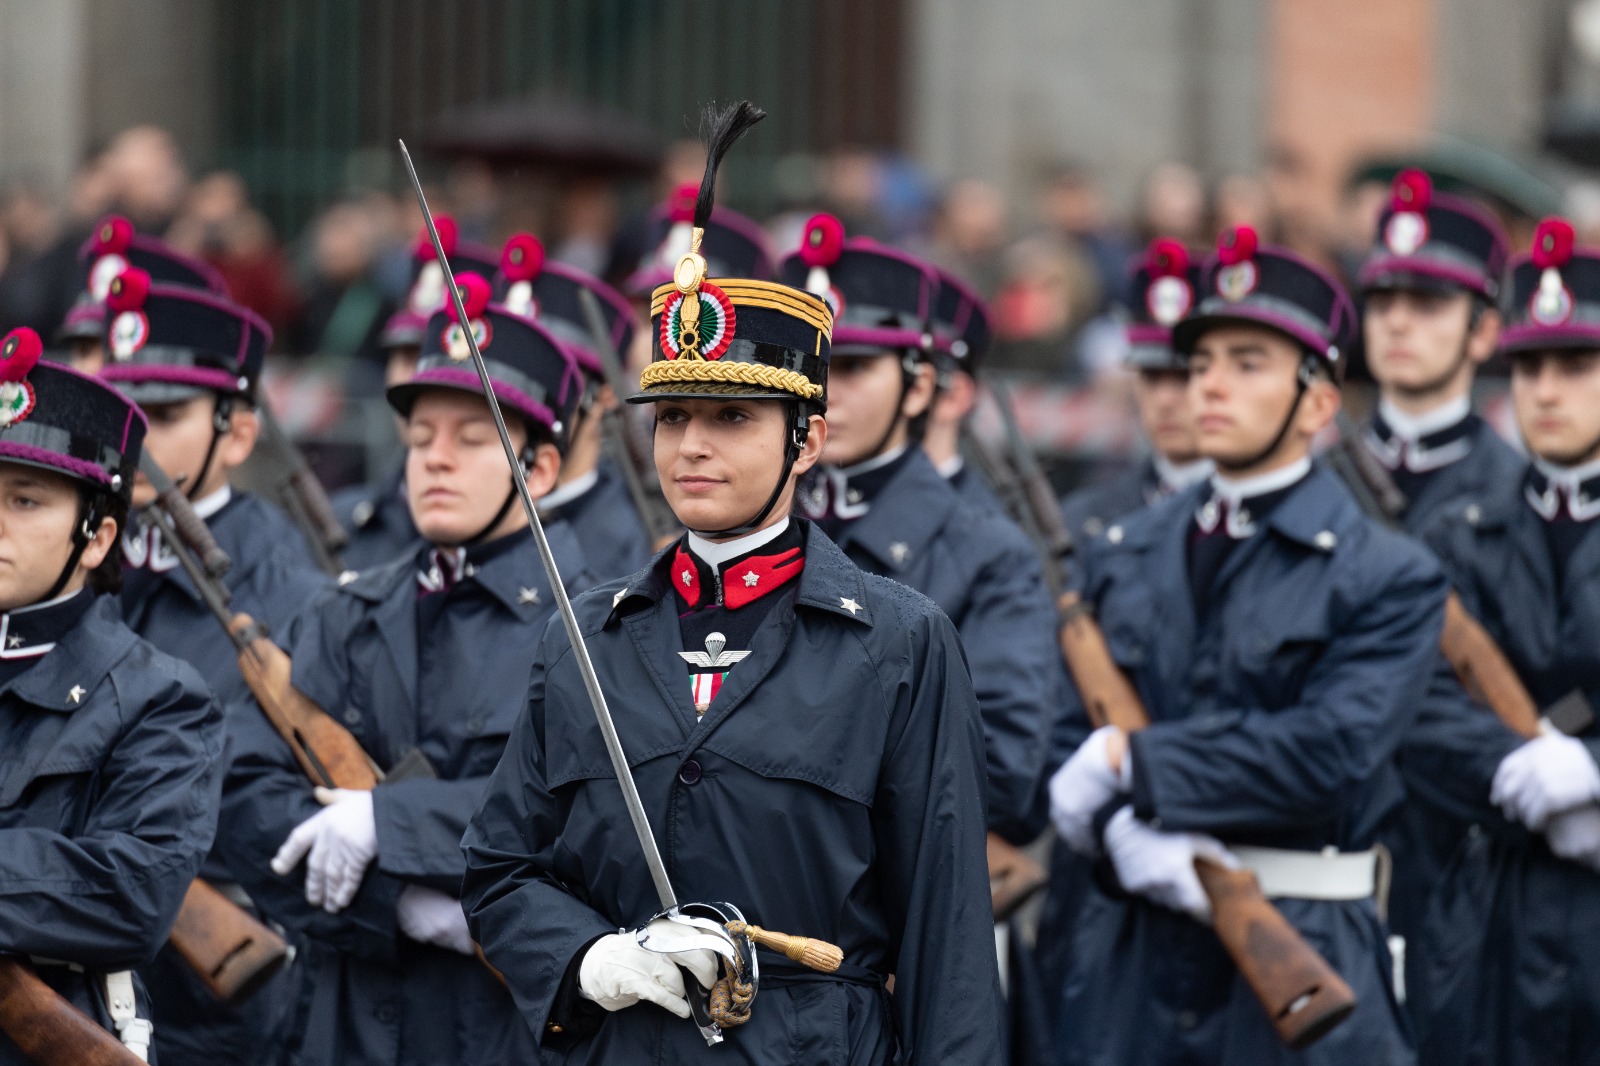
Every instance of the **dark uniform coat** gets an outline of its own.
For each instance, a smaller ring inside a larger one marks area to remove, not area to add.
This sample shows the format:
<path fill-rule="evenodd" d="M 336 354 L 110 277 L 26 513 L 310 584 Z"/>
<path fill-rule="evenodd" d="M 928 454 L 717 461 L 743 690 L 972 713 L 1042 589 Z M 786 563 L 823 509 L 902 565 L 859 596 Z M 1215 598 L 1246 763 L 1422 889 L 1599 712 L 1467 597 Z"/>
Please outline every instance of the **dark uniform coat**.
<path fill-rule="evenodd" d="M 240 1008 L 221 1006 L 175 949 L 166 948 L 142 975 L 154 992 L 156 1043 L 167 1066 L 218 1066 L 272 1061 L 292 1004 L 293 967 L 284 970 Z M 146 556 L 151 542 L 147 531 L 130 552 L 121 599 L 125 620 L 134 631 L 162 650 L 193 664 L 229 715 L 261 716 L 239 671 L 234 646 L 168 548 L 158 547 L 154 567 Z M 222 509 L 207 519 L 207 526 L 232 563 L 224 579 L 231 595 L 230 610 L 250 614 L 273 634 L 284 635 L 293 619 L 332 581 L 314 565 L 297 529 L 275 506 L 256 496 L 236 491 Z M 238 881 L 220 860 L 212 857 L 204 868 L 207 879 L 223 882 Z M 130 538 L 142 532 L 132 527 Z"/>
<path fill-rule="evenodd" d="M 1098 537 L 1120 518 L 1158 498 L 1160 483 L 1153 464 L 1148 458 L 1108 481 L 1080 488 L 1063 497 L 1061 503 L 1063 519 L 1075 543 L 1080 545 Z"/>
<path fill-rule="evenodd" d="M 355 486 L 334 492 L 331 500 L 336 515 L 348 534 L 349 540 L 340 554 L 342 563 L 349 569 L 360 571 L 391 561 L 404 554 L 408 554 L 420 544 L 422 539 L 414 524 L 404 490 L 403 466 L 378 483 Z"/>
<path fill-rule="evenodd" d="M 1406 749 L 1407 779 L 1433 785 L 1424 795 L 1470 825 L 1462 846 L 1431 895 L 1411 991 L 1423 1062 L 1507 1066 L 1600 1061 L 1600 958 L 1593 947 L 1600 932 L 1600 875 L 1553 856 L 1543 838 L 1505 820 L 1487 800 L 1498 763 L 1521 742 L 1485 707 L 1469 703 L 1448 672 L 1441 696 L 1429 700 L 1429 724 Z M 1540 520 L 1524 499 L 1519 477 L 1443 509 L 1426 536 L 1469 610 L 1503 649 L 1539 707 L 1546 707 L 1577 688 L 1595 707 L 1600 704 L 1600 539 L 1592 528 L 1557 574 Z M 1600 730 L 1593 725 L 1582 735 L 1592 754 L 1600 756 Z"/>
<path fill-rule="evenodd" d="M 226 788 L 221 852 L 266 913 L 305 936 L 302 996 L 295 1011 L 294 1062 L 346 1066 L 455 1063 L 491 1064 L 535 1062 L 535 1043 L 499 982 L 477 959 L 412 941 L 399 932 L 395 907 L 407 882 L 457 895 L 465 869 L 460 839 L 525 701 L 529 658 L 554 604 L 530 531 L 522 531 L 444 593 L 449 625 L 433 622 L 427 643 L 418 639 L 419 562 L 428 551 L 372 569 L 325 596 L 291 634 L 294 686 L 352 731 L 378 766 L 391 770 L 416 749 L 438 774 L 384 782 L 373 796 L 379 850 L 349 908 L 330 915 L 304 901 L 304 865 L 282 879 L 271 873 L 269 862 L 291 830 L 321 809 L 288 748 L 258 714 L 233 721 L 235 754 Z M 571 528 L 553 522 L 546 533 L 572 592 L 590 585 Z"/>
<path fill-rule="evenodd" d="M 674 887 L 681 900 L 729 900 L 762 927 L 829 940 L 843 949 L 846 964 L 835 977 L 817 976 L 764 951 L 753 1018 L 709 1053 L 694 1025 L 646 1003 L 601 1016 L 594 1034 L 548 1032 L 559 999 L 570 999 L 578 955 L 596 937 L 642 923 L 660 908 L 563 627 L 553 619 L 536 654 L 528 705 L 465 841 L 469 871 L 463 895 L 475 933 L 512 988 L 524 1017 L 553 1053 L 547 1060 L 577 1063 L 668 1063 L 997 1064 L 1002 1061 L 1002 1015 L 985 872 L 982 732 L 955 630 L 930 602 L 902 586 L 861 572 L 808 523 L 805 568 L 756 629 L 748 657 L 730 671 L 702 721 L 695 718 L 665 554 L 626 582 L 602 586 L 575 602 L 577 614 Z"/>
<path fill-rule="evenodd" d="M 1031 817 L 1035 790 L 1043 769 L 1049 726 L 1063 697 L 1066 681 L 1056 637 L 1057 613 L 1045 589 L 1039 559 L 1025 535 L 1006 516 L 968 509 L 919 448 L 913 448 L 890 479 L 873 495 L 868 512 L 846 525 L 836 540 L 848 558 L 863 570 L 892 578 L 932 599 L 958 628 L 983 717 L 988 769 L 988 828 L 1018 844 L 1031 840 L 1041 828 Z"/>
<path fill-rule="evenodd" d="M 162 944 L 215 833 L 224 731 L 221 713 L 193 668 L 141 641 L 120 621 L 116 601 L 104 596 L 38 661 L 0 686 L 0 732 L 6 757 L 0 775 L 0 951 L 62 962 L 38 965 L 39 976 L 75 1005 L 111 1030 L 101 973 L 143 966 Z M 0 1063 L 22 1065 L 29 1062 L 8 1038 L 0 1034 Z M 139 995 L 139 1017 L 149 1018 L 149 1000 Z"/>
<path fill-rule="evenodd" d="M 1424 473 L 1412 473 L 1402 469 L 1395 473 L 1397 483 L 1407 495 L 1408 505 L 1402 517 L 1403 526 L 1408 533 L 1419 535 L 1435 521 L 1443 507 L 1465 496 L 1479 497 L 1519 483 L 1526 460 L 1501 438 L 1487 422 L 1475 414 L 1468 414 L 1460 426 L 1449 431 L 1453 443 L 1440 447 L 1465 447 L 1462 457 Z M 1362 444 L 1383 457 L 1383 440 L 1388 434 L 1369 429 Z"/>
<path fill-rule="evenodd" d="M 586 492 L 549 512 L 549 520 L 561 520 L 572 526 L 582 547 L 589 571 L 598 581 L 616 580 L 635 572 L 647 563 L 652 555 L 649 537 L 621 474 L 606 460 L 602 460 L 597 470 L 597 482 Z"/>
<path fill-rule="evenodd" d="M 1083 583 L 1114 657 L 1129 675 L 1155 724 L 1131 738 L 1135 814 L 1165 830 L 1208 833 L 1227 843 L 1307 850 L 1365 850 L 1402 795 L 1392 758 L 1421 698 L 1436 656 L 1446 585 L 1425 550 L 1365 519 L 1335 476 L 1315 466 L 1233 551 L 1221 569 L 1205 612 L 1197 618 L 1185 565 L 1190 519 L 1211 488 L 1198 485 L 1126 518 L 1084 549 Z M 1350 984 L 1361 1001 L 1353 1017 L 1307 1052 L 1295 1056 L 1280 1047 L 1263 1012 L 1208 926 L 1144 900 L 1096 887 L 1080 917 L 1060 1023 L 1062 1063 L 1128 1066 L 1161 1063 L 1410 1063 L 1413 1055 L 1390 985 L 1391 965 L 1375 901 L 1326 902 L 1280 899 L 1279 908 Z"/>
<path fill-rule="evenodd" d="M 1005 509 L 986 477 L 972 462 L 963 462 L 954 474 L 945 479 L 968 507 L 988 514 L 1005 515 Z"/>

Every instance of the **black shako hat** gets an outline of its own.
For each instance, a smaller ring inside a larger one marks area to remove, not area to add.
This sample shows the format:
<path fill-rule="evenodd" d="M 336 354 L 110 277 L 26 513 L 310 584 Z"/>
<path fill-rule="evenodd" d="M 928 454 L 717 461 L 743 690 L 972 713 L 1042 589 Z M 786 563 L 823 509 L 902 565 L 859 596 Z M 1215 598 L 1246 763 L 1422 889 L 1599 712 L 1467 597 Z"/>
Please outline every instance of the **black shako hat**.
<path fill-rule="evenodd" d="M 1132 270 L 1132 303 L 1126 328 L 1127 364 L 1137 369 L 1174 370 L 1183 368 L 1182 360 L 1173 349 L 1172 332 L 1174 325 L 1194 308 L 1201 278 L 1200 266 L 1191 262 L 1187 248 L 1179 241 L 1169 238 L 1155 238 Z"/>
<path fill-rule="evenodd" d="M 105 302 L 111 281 L 130 266 L 144 270 L 154 283 L 200 289 L 224 297 L 229 296 L 226 284 L 219 272 L 209 264 L 176 251 L 157 238 L 137 234 L 127 218 L 113 215 L 103 219 L 80 248 L 78 255 L 83 293 L 68 312 L 58 335 L 59 340 L 104 338 Z"/>
<path fill-rule="evenodd" d="M 1499 349 L 1507 355 L 1543 350 L 1600 349 L 1600 249 L 1577 249 L 1575 229 L 1565 218 L 1547 218 L 1537 225 L 1530 253 L 1512 259 L 1502 310 L 1504 322 Z"/>
<path fill-rule="evenodd" d="M 1414 169 L 1400 172 L 1394 180 L 1390 203 L 1380 215 L 1374 245 L 1363 265 L 1358 279 L 1364 292 L 1401 288 L 1462 289 L 1493 303 L 1498 299 L 1507 256 L 1507 240 L 1490 212 L 1468 200 L 1434 192 L 1429 175 Z"/>
<path fill-rule="evenodd" d="M 21 327 L 0 338 L 0 461 L 21 463 L 67 475 L 129 503 L 147 425 L 145 416 L 129 398 L 103 382 L 60 365 L 39 361 L 43 348 L 37 332 Z"/>

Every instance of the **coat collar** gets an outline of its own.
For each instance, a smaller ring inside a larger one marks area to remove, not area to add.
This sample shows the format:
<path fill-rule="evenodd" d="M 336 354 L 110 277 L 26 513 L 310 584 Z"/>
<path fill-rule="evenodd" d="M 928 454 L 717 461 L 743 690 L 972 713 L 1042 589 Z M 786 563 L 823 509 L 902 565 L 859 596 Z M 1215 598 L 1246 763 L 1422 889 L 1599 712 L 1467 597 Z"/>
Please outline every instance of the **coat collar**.
<path fill-rule="evenodd" d="M 231 492 L 218 509 L 203 517 L 218 547 L 228 556 L 230 566 L 223 581 L 230 590 L 243 586 L 266 554 L 262 545 L 249 543 L 262 527 L 261 515 L 262 501 L 249 493 Z M 175 586 L 197 605 L 204 602 L 186 571 L 174 561 L 169 569 L 155 572 L 155 576 Z M 142 537 L 146 546 L 150 545 L 153 526 L 143 527 L 128 530 Z M 171 546 L 162 546 L 161 552 L 173 552 Z"/>
<path fill-rule="evenodd" d="M 120 609 L 114 597 L 100 595 L 82 619 L 57 642 L 54 648 L 30 668 L 0 688 L 0 693 L 9 692 L 39 709 L 69 713 L 88 702 L 98 687 L 105 682 L 112 666 L 126 655 L 138 638 L 121 622 Z"/>
<path fill-rule="evenodd" d="M 875 571 L 892 577 L 923 555 L 943 531 L 952 512 L 962 505 L 955 490 L 939 474 L 920 447 L 912 447 L 889 479 L 872 498 L 868 512 L 846 526 L 839 536 L 838 547 L 847 550 L 859 548 L 876 561 Z"/>
<path fill-rule="evenodd" d="M 1341 481 L 1319 462 L 1314 462 L 1309 473 L 1289 489 L 1287 496 L 1274 506 L 1263 521 L 1264 527 L 1294 543 L 1321 553 L 1330 553 L 1337 545 L 1339 538 L 1362 517 Z M 1145 549 L 1163 544 L 1168 536 L 1175 536 L 1180 549 L 1188 524 L 1159 521 L 1139 521 L 1114 527 L 1113 543 L 1126 538 L 1129 546 Z M 1157 505 L 1164 515 L 1170 507 L 1185 517 L 1192 516 L 1212 494 L 1210 482 L 1203 482 L 1180 492 Z M 1176 533 L 1169 527 L 1180 526 Z"/>
<path fill-rule="evenodd" d="M 862 572 L 845 556 L 844 552 L 807 519 L 794 518 L 804 538 L 805 565 L 799 576 L 796 597 L 797 606 L 803 606 L 837 615 L 869 627 L 873 624 L 872 604 Z M 662 549 L 646 567 L 634 575 L 615 593 L 604 626 L 610 626 L 620 617 L 659 603 L 670 594 L 670 564 L 677 550 L 677 544 Z"/>

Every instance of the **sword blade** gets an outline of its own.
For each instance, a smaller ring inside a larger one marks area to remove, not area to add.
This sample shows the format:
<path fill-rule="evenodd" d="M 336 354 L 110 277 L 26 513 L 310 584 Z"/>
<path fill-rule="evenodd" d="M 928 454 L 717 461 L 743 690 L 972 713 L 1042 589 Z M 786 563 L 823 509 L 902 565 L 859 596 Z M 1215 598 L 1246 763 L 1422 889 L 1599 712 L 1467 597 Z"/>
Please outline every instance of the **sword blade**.
<path fill-rule="evenodd" d="M 678 904 L 611 715 L 574 612 L 524 476 L 483 359 L 471 327 L 416 170 L 403 139 L 398 143 L 421 211 L 463 333 L 512 472 L 512 480 L 535 537 L 538 552 L 561 617 L 623 795 L 628 814 L 641 847 L 663 911 L 675 909 Z"/>

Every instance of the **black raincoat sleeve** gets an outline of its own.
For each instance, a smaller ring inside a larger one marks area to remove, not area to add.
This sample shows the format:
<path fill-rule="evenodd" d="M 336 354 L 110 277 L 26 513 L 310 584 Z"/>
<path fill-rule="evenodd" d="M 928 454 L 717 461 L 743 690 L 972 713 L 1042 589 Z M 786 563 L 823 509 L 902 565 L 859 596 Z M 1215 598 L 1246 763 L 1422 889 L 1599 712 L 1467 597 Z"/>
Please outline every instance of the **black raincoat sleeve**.
<path fill-rule="evenodd" d="M 986 809 L 982 721 L 957 633 L 944 615 L 931 611 L 907 628 L 899 671 L 887 663 L 882 676 L 896 678 L 894 690 L 885 694 L 893 715 L 872 814 L 878 843 L 877 870 L 891 943 L 902 1060 L 907 1063 L 1000 1063 L 1006 1038 L 988 886 L 983 824 L 973 815 Z"/>
<path fill-rule="evenodd" d="M 549 1037 L 552 1025 L 588 1029 L 594 1021 L 586 1010 L 582 1017 L 562 1016 L 561 1009 L 574 1003 L 568 972 L 581 952 L 596 939 L 618 929 L 581 898 L 582 887 L 567 885 L 556 876 L 554 858 L 566 813 L 548 788 L 544 751 L 544 693 L 548 655 L 572 654 L 560 625 L 551 623 L 531 673 L 527 713 L 518 720 L 504 754 L 462 842 L 467 870 L 461 893 L 471 932 L 479 943 L 491 946 L 493 963 L 503 975 L 523 1017 L 534 1033 Z"/>
<path fill-rule="evenodd" d="M 137 648 L 110 678 L 128 721 L 98 770 L 96 793 L 82 831 L 70 836 L 46 828 L 21 826 L 0 830 L 0 939 L 6 952 L 66 960 L 99 970 L 124 969 L 150 962 L 165 941 L 184 896 L 216 834 L 223 732 L 222 713 L 191 668 L 143 647 Z"/>

